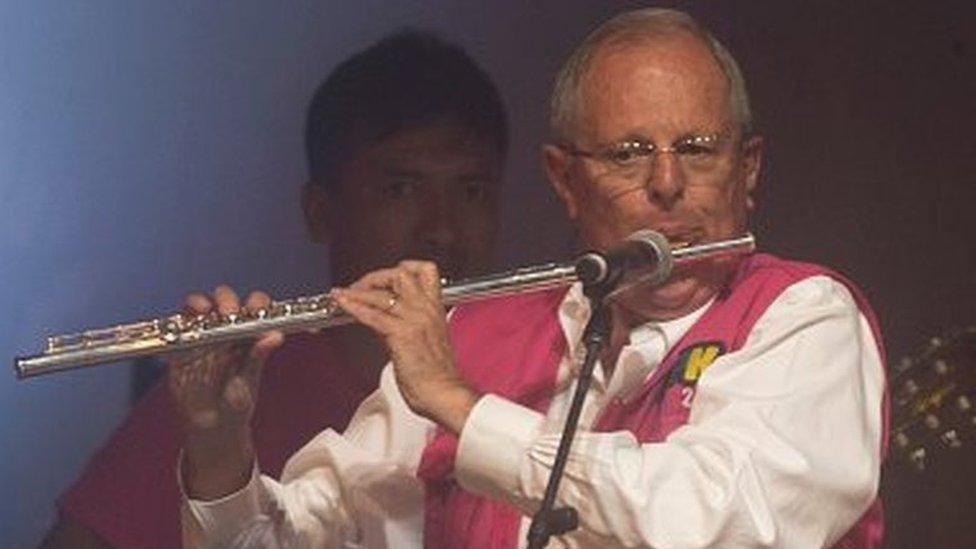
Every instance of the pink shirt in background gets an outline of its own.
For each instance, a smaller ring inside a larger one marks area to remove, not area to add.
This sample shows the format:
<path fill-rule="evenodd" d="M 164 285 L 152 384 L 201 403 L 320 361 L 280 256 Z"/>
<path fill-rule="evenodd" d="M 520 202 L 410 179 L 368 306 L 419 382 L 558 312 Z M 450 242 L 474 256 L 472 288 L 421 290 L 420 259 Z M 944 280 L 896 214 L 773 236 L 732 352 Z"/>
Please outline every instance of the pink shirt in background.
<path fill-rule="evenodd" d="M 90 461 L 80 477 L 57 503 L 62 515 L 86 526 L 112 546 L 136 549 L 180 547 L 180 494 L 175 471 L 179 450 L 179 427 L 165 382 L 160 382 L 136 406 L 125 421 Z M 336 342 L 325 333 L 293 335 L 272 357 L 264 369 L 258 403 L 253 421 L 256 453 L 262 472 L 275 477 L 279 476 L 287 458 L 324 428 L 344 429 L 359 403 L 375 388 L 349 369 Z"/>

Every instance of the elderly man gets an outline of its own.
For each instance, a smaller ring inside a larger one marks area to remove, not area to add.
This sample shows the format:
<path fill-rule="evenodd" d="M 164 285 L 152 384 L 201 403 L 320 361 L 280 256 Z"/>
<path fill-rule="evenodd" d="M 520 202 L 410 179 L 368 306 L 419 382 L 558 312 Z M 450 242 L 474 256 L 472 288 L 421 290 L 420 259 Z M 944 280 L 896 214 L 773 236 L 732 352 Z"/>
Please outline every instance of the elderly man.
<path fill-rule="evenodd" d="M 306 141 L 310 178 L 303 191 L 303 207 L 311 239 L 328 245 L 332 279 L 346 285 L 360 274 L 409 257 L 423 257 L 444 266 L 453 277 L 484 273 L 492 258 L 504 159 L 507 146 L 507 120 L 500 96 L 489 78 L 463 50 L 426 32 L 406 31 L 388 37 L 342 62 L 317 90 L 308 109 Z M 61 520 L 46 542 L 47 547 L 83 547 L 170 548 L 180 546 L 180 495 L 174 480 L 181 432 L 165 385 L 151 391 L 93 460 L 76 484 L 60 500 Z M 325 427 L 344 428 L 359 402 L 377 387 L 380 371 L 388 360 L 383 345 L 363 326 L 349 326 L 323 333 L 294 335 L 275 355 L 261 378 L 263 397 L 253 416 L 254 446 L 264 473 L 278 476 L 287 458 Z"/>
<path fill-rule="evenodd" d="M 748 547 L 872 547 L 880 544 L 881 526 L 876 491 L 885 438 L 883 354 L 871 311 L 855 286 L 825 268 L 757 254 L 738 261 L 714 261 L 683 269 L 659 287 L 634 287 L 609 301 L 612 333 L 584 406 L 581 432 L 572 447 L 557 502 L 578 509 L 580 527 L 557 539 L 565 546 Z M 590 311 L 579 287 L 487 301 L 457 309 L 446 322 L 435 265 L 407 261 L 369 274 L 333 294 L 343 308 L 383 337 L 392 355 L 379 390 L 363 402 L 345 433 L 324 431 L 289 460 L 280 482 L 257 474 L 246 420 L 257 393 L 251 380 L 261 360 L 281 339 L 273 332 L 255 343 L 243 368 L 224 352 L 207 361 L 177 360 L 170 365 L 171 385 L 181 407 L 187 432 L 182 477 L 187 503 L 184 530 L 188 541 L 218 546 L 340 546 L 517 547 L 543 494 L 579 366 L 580 335 Z M 733 237 L 745 230 L 761 162 L 761 140 L 752 132 L 748 99 L 738 67 L 726 49 L 684 13 L 654 9 L 623 13 L 593 32 L 572 56 L 558 78 L 551 108 L 556 143 L 545 148 L 545 170 L 587 245 L 607 250 L 638 229 L 657 229 L 674 242 L 697 243 Z M 225 290 L 209 300 L 197 295 L 189 303 L 198 310 L 235 311 L 238 297 Z M 258 307 L 268 298 L 254 293 L 247 304 Z"/>

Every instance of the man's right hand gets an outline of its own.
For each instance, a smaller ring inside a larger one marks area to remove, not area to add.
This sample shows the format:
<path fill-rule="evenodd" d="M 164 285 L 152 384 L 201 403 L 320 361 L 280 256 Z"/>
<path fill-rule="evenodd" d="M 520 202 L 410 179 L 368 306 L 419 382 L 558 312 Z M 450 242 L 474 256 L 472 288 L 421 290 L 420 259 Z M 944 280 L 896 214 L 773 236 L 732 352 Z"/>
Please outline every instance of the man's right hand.
<path fill-rule="evenodd" d="M 241 489 L 250 477 L 254 461 L 252 438 L 249 423 L 256 403 L 261 367 L 271 352 L 284 341 L 281 332 L 268 332 L 252 343 L 209 347 L 172 355 L 168 360 L 169 385 L 184 432 L 184 453 L 181 469 L 184 488 L 191 498 L 207 500 L 216 499 Z M 207 314 L 215 310 L 222 315 L 237 314 L 241 308 L 239 297 L 229 286 L 221 285 L 216 288 L 211 296 L 195 293 L 186 298 L 186 309 L 189 314 Z M 262 292 L 253 292 L 243 305 L 250 311 L 270 305 L 270 298 Z"/>

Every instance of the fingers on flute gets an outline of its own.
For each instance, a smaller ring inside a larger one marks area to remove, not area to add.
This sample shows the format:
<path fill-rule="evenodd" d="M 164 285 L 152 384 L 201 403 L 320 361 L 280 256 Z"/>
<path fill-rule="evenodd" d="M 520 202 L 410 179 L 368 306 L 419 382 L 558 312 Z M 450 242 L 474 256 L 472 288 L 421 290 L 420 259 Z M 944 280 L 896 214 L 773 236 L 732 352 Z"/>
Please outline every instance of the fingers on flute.
<path fill-rule="evenodd" d="M 196 292 L 188 294 L 185 299 L 184 304 L 185 311 L 191 314 L 205 314 L 210 312 L 215 309 L 221 314 L 225 315 L 236 313 L 240 308 L 240 301 L 236 292 L 229 285 L 221 284 L 216 287 L 210 295 L 200 292 Z M 260 294 L 254 299 L 259 302 L 263 299 L 268 299 L 266 294 L 262 292 L 255 292 L 251 295 Z"/>
<path fill-rule="evenodd" d="M 218 312 L 222 315 L 229 315 L 237 313 L 240 309 L 241 305 L 238 295 L 229 285 L 221 284 L 216 287 L 213 292 L 213 296 Z"/>
<path fill-rule="evenodd" d="M 271 304 L 271 299 L 269 295 L 262 291 L 253 291 L 248 296 L 245 302 L 245 307 L 250 310 L 255 310 L 267 307 Z"/>
<path fill-rule="evenodd" d="M 391 291 L 385 289 L 375 290 L 369 290 L 349 288 L 346 289 L 338 288 L 333 290 L 333 295 L 338 299 L 352 300 L 356 302 L 378 310 L 389 312 L 393 312 L 390 308 L 392 295 Z"/>
<path fill-rule="evenodd" d="M 411 305 L 410 309 L 420 313 L 427 318 L 440 317 L 444 315 L 444 309 L 441 300 L 441 287 L 439 271 L 434 263 L 423 261 L 405 261 L 400 264 L 400 275 L 395 284 L 396 292 L 401 295 L 408 296 L 407 300 Z"/>
<path fill-rule="evenodd" d="M 270 355 L 270 354 L 284 343 L 285 338 L 283 333 L 277 330 L 261 334 L 251 349 L 249 355 L 249 360 L 255 360 L 262 364 Z"/>
<path fill-rule="evenodd" d="M 398 271 L 397 277 L 393 280 L 393 288 L 396 294 L 404 297 L 406 302 L 419 306 L 426 302 L 432 301 L 437 298 L 426 290 L 415 265 L 407 267 L 401 262 L 401 267 Z"/>
<path fill-rule="evenodd" d="M 184 301 L 184 311 L 191 315 L 208 314 L 214 307 L 214 303 L 210 296 L 199 292 L 195 292 L 187 295 Z"/>
<path fill-rule="evenodd" d="M 441 288 L 439 271 L 436 264 L 428 261 L 406 260 L 399 263 L 396 267 L 376 270 L 364 276 L 351 285 L 349 289 L 362 290 L 373 290 L 388 289 L 401 296 L 408 298 L 421 294 L 431 301 L 439 301 Z"/>
<path fill-rule="evenodd" d="M 271 352 L 272 352 L 284 342 L 284 334 L 277 330 L 262 334 L 257 339 L 250 351 L 249 356 L 249 367 L 251 365 L 251 361 L 256 360 L 262 362 L 267 359 Z M 271 299 L 269 295 L 262 291 L 255 291 L 250 293 L 245 302 L 245 308 L 252 311 L 268 307 L 271 303 Z"/>
<path fill-rule="evenodd" d="M 374 327 L 360 318 L 359 311 L 364 311 L 364 307 L 383 314 L 394 314 L 393 305 L 398 305 L 398 294 L 396 282 L 401 273 L 395 268 L 387 268 L 370 272 L 353 283 L 347 288 L 334 288 L 332 292 L 333 296 L 346 311 L 365 324 Z"/>
<path fill-rule="evenodd" d="M 367 274 L 348 287 L 352 290 L 374 290 L 391 289 L 402 295 L 417 288 L 432 286 L 439 292 L 439 277 L 436 265 L 430 262 L 414 261 L 403 261 L 395 267 L 377 270 Z"/>
<path fill-rule="evenodd" d="M 441 290 L 441 279 L 438 267 L 435 263 L 428 261 L 404 260 L 398 265 L 404 270 L 414 275 L 420 286 L 428 297 L 433 298 L 438 298 Z"/>
<path fill-rule="evenodd" d="M 363 276 L 349 286 L 349 289 L 360 290 L 373 290 L 390 288 L 398 274 L 397 268 L 386 268 L 373 271 Z"/>
<path fill-rule="evenodd" d="M 388 309 L 390 296 L 388 292 L 351 289 L 334 289 L 333 297 L 345 311 L 363 324 L 383 334 L 390 334 L 395 327 L 396 318 L 390 315 Z M 386 297 L 379 297 L 382 293 Z"/>

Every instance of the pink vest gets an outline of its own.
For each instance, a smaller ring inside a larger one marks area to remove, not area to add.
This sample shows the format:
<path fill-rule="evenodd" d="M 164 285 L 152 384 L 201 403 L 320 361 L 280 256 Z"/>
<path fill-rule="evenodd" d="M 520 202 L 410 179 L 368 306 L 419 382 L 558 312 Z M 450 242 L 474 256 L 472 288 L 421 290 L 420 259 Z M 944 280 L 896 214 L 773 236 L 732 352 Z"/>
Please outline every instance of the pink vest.
<path fill-rule="evenodd" d="M 810 264 L 782 260 L 766 254 L 755 254 L 742 261 L 726 289 L 665 357 L 659 367 L 638 394 L 627 401 L 606 406 L 593 429 L 599 431 L 629 430 L 643 443 L 660 442 L 687 421 L 697 375 L 691 355 L 697 352 L 734 352 L 744 345 L 756 321 L 788 286 L 814 275 L 828 275 L 846 285 L 870 324 L 884 364 L 884 353 L 877 321 L 862 293 L 846 279 L 824 268 Z M 455 312 L 450 328 L 459 370 L 478 391 L 495 394 L 546 414 L 553 391 L 558 367 L 567 344 L 558 321 L 558 308 L 565 295 L 564 289 L 482 302 L 462 307 Z M 516 548 L 521 515 L 513 506 L 461 490 L 452 477 L 457 438 L 440 429 L 423 452 L 418 474 L 427 484 L 425 544 L 428 548 L 443 547 Z M 884 527 L 878 498 L 835 548 L 879 547 Z M 887 446 L 887 394 L 883 404 L 883 454 Z"/>

